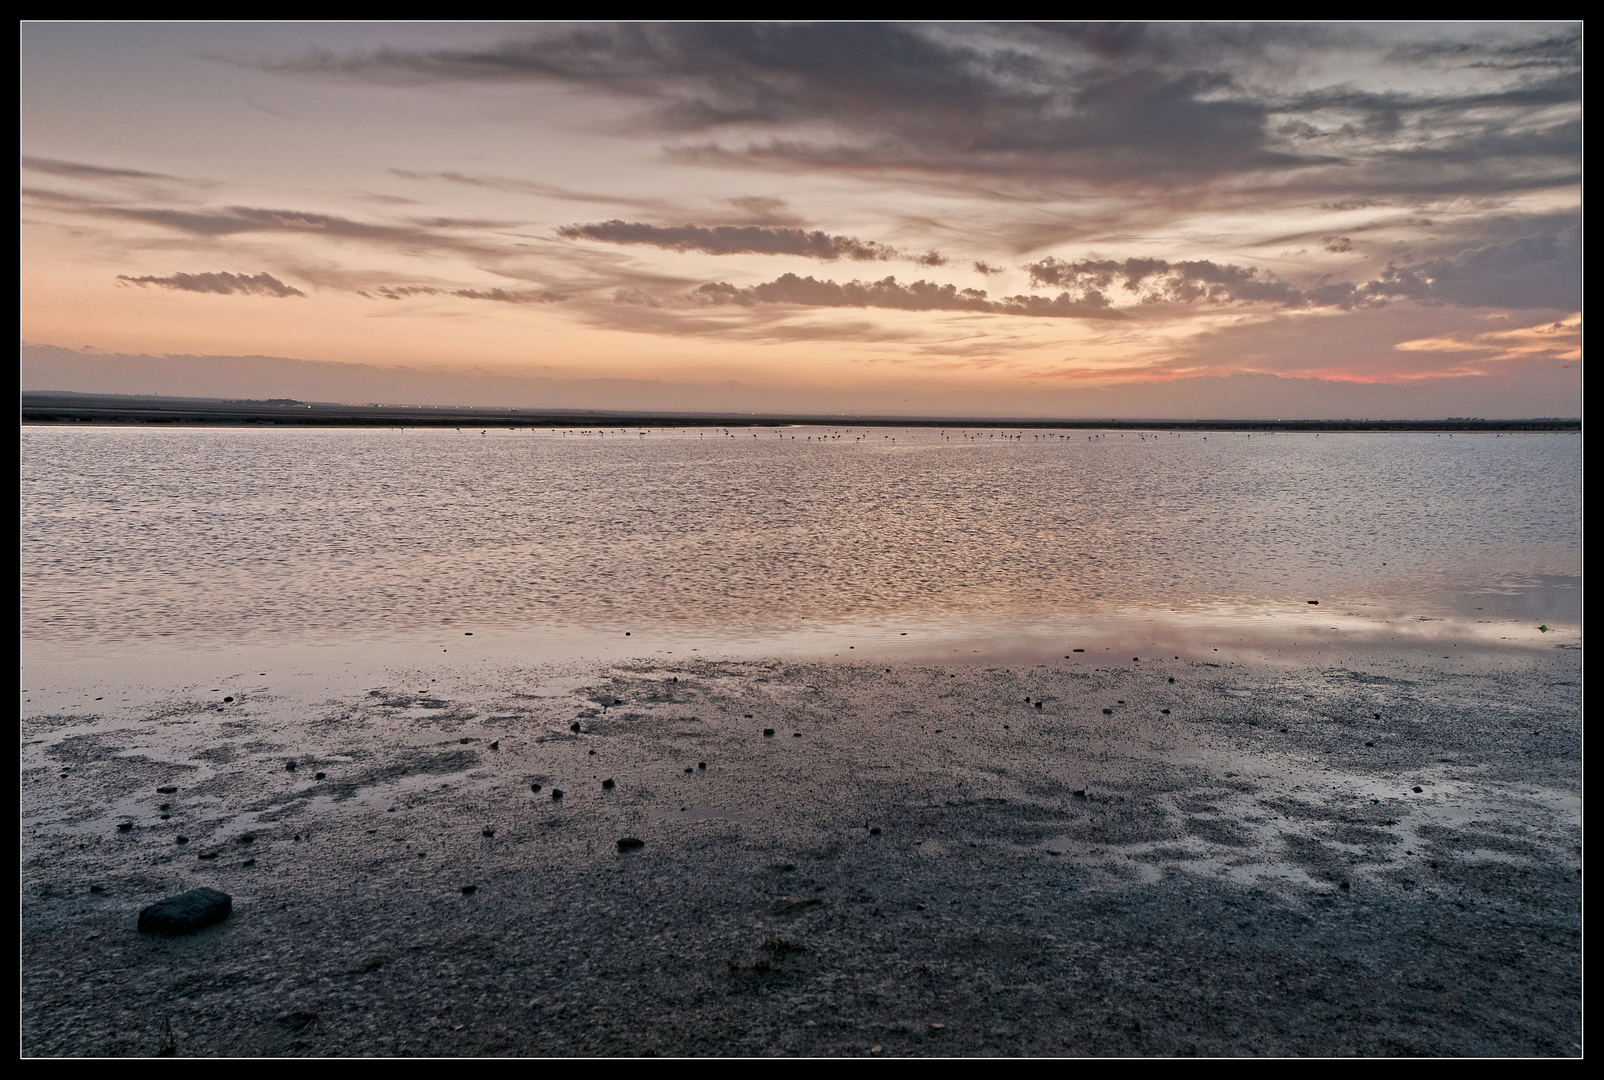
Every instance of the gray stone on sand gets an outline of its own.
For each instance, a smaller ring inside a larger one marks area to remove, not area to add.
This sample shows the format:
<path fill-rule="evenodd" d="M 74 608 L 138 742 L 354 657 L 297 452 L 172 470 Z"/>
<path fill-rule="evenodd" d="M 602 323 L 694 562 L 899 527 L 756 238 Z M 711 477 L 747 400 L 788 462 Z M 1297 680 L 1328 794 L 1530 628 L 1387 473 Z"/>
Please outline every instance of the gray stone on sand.
<path fill-rule="evenodd" d="M 232 911 L 232 903 L 229 895 L 218 890 L 201 887 L 157 902 L 142 909 L 138 916 L 138 929 L 142 932 L 176 935 L 190 933 L 226 919 Z"/>

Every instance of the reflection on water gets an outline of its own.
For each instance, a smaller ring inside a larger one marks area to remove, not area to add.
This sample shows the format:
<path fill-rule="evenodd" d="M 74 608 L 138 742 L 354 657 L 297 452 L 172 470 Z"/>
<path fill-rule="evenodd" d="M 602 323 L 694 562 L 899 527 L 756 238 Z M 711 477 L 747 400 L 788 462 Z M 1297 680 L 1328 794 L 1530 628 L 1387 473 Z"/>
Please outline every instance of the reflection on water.
<path fill-rule="evenodd" d="M 1527 618 L 1535 590 L 1547 619 L 1577 618 L 1580 559 L 1580 440 L 1575 435 L 1265 434 L 1018 433 L 818 428 L 569 434 L 543 431 L 22 428 L 22 628 L 29 645 L 127 641 L 140 638 L 279 640 L 327 635 L 400 636 L 420 628 L 785 630 L 821 625 L 1019 625 L 1137 611 L 1250 610 L 1307 601 L 1431 616 Z"/>

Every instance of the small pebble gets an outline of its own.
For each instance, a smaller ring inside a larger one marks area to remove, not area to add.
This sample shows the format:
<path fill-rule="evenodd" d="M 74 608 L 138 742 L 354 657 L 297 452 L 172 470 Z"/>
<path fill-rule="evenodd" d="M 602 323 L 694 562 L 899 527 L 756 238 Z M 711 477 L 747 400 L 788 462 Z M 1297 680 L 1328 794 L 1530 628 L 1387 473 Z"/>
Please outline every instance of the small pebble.
<path fill-rule="evenodd" d="M 644 841 L 633 837 L 624 837 L 617 840 L 617 849 L 621 852 L 625 852 L 639 849 L 644 846 Z"/>
<path fill-rule="evenodd" d="M 292 761 L 287 761 L 285 767 L 286 771 L 295 771 L 296 767 L 296 762 Z"/>
<path fill-rule="evenodd" d="M 1367 747 L 1374 747 L 1374 741 L 1368 741 L 1363 744 Z"/>
<path fill-rule="evenodd" d="M 1101 711 L 1106 715 L 1111 715 L 1113 711 L 1111 708 L 1105 708 Z"/>
<path fill-rule="evenodd" d="M 579 722 L 575 720 L 570 726 L 570 730 L 574 732 L 578 732 L 581 730 L 581 726 Z"/>
<path fill-rule="evenodd" d="M 684 770 L 685 773 L 690 774 L 694 772 L 694 768 L 687 766 Z"/>
<path fill-rule="evenodd" d="M 794 738 L 801 738 L 802 734 L 800 732 L 796 732 L 792 734 Z"/>
<path fill-rule="evenodd" d="M 159 805 L 158 809 L 162 811 L 167 811 L 170 807 L 170 803 L 164 803 Z"/>
<path fill-rule="evenodd" d="M 542 785 L 539 783 L 532 783 L 530 790 L 533 792 L 538 792 L 542 789 Z"/>
<path fill-rule="evenodd" d="M 490 749 L 495 750 L 499 750 L 499 740 L 495 740 L 490 743 Z"/>
<path fill-rule="evenodd" d="M 176 837 L 176 843 L 181 844 L 186 844 L 189 842 L 189 838 L 186 836 L 180 835 Z"/>
<path fill-rule="evenodd" d="M 461 893 L 464 895 L 470 895 L 477 891 L 477 885 L 465 885 L 461 887 Z"/>
<path fill-rule="evenodd" d="M 232 703 L 235 699 L 231 696 L 227 696 L 222 700 L 226 703 Z"/>
<path fill-rule="evenodd" d="M 1339 883 L 1339 889 L 1344 890 L 1350 890 L 1350 883 L 1345 880 Z"/>
<path fill-rule="evenodd" d="M 126 832 L 131 830 L 133 826 L 133 822 L 126 821 L 119 823 L 116 827 L 118 831 Z"/>
<path fill-rule="evenodd" d="M 325 780 L 327 775 L 326 772 L 318 772 L 314 774 L 316 780 Z"/>
<path fill-rule="evenodd" d="M 551 799 L 560 799 L 563 797 L 564 793 L 562 789 L 553 788 L 551 794 Z"/>
<path fill-rule="evenodd" d="M 611 789 L 615 787 L 615 782 L 611 777 L 602 781 L 602 787 L 605 789 Z"/>
<path fill-rule="evenodd" d="M 495 834 L 495 828 L 487 826 L 482 829 L 482 835 L 485 837 L 493 837 Z"/>
<path fill-rule="evenodd" d="M 253 857 L 246 860 L 240 864 L 243 867 L 251 867 L 255 865 L 257 860 Z"/>
<path fill-rule="evenodd" d="M 765 728 L 763 731 L 763 735 L 766 737 L 772 737 L 774 734 L 774 728 Z"/>
<path fill-rule="evenodd" d="M 97 885 L 91 885 L 89 891 L 92 893 L 100 893 L 105 891 L 103 886 Z"/>
<path fill-rule="evenodd" d="M 703 762 L 699 762 L 697 768 L 705 771 L 707 768 L 707 764 L 704 760 Z"/>
<path fill-rule="evenodd" d="M 1164 715 L 1170 715 L 1170 709 L 1166 708 L 1159 711 Z"/>
<path fill-rule="evenodd" d="M 1168 682 L 1173 684 L 1175 681 L 1174 677 L 1168 677 Z"/>
<path fill-rule="evenodd" d="M 236 838 L 236 842 L 242 844 L 248 844 L 253 843 L 255 838 L 253 834 L 247 833 L 246 834 L 242 834 Z"/>
<path fill-rule="evenodd" d="M 163 786 L 156 789 L 159 793 L 170 794 L 175 793 L 179 789 L 175 786 Z"/>
<path fill-rule="evenodd" d="M 1423 793 L 1423 788 L 1419 786 L 1415 786 L 1411 789 L 1416 793 Z"/>
<path fill-rule="evenodd" d="M 878 827 L 874 827 L 869 830 L 869 834 L 875 836 L 881 835 L 881 829 Z"/>

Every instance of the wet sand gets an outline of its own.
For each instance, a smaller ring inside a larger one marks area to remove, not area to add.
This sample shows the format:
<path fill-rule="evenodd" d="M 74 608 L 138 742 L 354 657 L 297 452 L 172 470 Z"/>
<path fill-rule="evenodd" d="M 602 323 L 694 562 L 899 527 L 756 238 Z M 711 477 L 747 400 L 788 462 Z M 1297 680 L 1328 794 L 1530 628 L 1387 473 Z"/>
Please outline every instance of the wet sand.
<path fill-rule="evenodd" d="M 292 693 L 250 680 L 58 713 L 25 703 L 22 726 L 22 1048 L 25 1055 L 197 1055 L 1579 1055 L 1581 1042 L 1580 649 L 1566 644 L 1494 666 L 1393 651 L 1315 665 L 1079 655 L 1044 664 L 682 659 L 393 669 L 338 694 Z M 233 896 L 230 919 L 184 938 L 137 933 L 140 907 L 201 884 Z"/>

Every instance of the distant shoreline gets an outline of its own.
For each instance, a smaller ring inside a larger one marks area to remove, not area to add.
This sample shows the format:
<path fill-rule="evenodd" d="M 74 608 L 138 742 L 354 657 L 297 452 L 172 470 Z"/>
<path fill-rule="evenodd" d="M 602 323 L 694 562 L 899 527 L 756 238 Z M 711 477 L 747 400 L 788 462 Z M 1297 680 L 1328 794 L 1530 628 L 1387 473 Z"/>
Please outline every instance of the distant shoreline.
<path fill-rule="evenodd" d="M 22 393 L 20 422 L 25 425 L 124 425 L 350 427 L 610 428 L 825 426 L 1198 431 L 1287 432 L 1580 432 L 1580 418 L 1397 420 L 1188 420 L 1166 419 L 920 417 L 838 415 L 694 413 L 548 409 L 506 409 L 301 402 L 288 399 L 244 400 L 43 392 Z"/>

